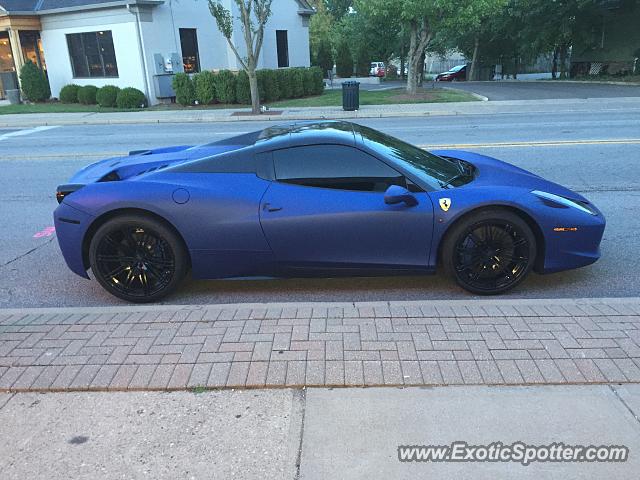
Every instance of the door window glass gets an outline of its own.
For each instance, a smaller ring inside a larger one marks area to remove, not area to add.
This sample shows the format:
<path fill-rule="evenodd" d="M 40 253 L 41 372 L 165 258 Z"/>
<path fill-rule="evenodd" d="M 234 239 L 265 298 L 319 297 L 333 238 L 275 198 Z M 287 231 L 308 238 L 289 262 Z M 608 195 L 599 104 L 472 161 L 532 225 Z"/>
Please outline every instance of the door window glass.
<path fill-rule="evenodd" d="M 383 192 L 391 185 L 407 186 L 404 176 L 384 163 L 366 153 L 351 147 L 335 145 L 297 147 L 275 151 L 273 156 L 276 179 L 281 182 L 290 183 L 312 187 L 375 192 Z"/>

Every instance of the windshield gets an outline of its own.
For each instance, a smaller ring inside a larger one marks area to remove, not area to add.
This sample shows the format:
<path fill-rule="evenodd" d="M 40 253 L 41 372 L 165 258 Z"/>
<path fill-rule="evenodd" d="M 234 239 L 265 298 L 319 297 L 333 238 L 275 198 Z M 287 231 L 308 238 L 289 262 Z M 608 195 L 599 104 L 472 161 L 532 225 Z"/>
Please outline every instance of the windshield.
<path fill-rule="evenodd" d="M 354 125 L 354 128 L 360 132 L 366 144 L 384 156 L 402 162 L 404 166 L 426 181 L 434 189 L 439 189 L 466 184 L 474 176 L 469 172 L 465 172 L 465 168 L 454 159 L 442 158 L 391 136 L 367 127 Z"/>
<path fill-rule="evenodd" d="M 461 69 L 465 67 L 465 65 L 460 65 L 455 67 L 454 67 L 449 71 L 453 72 L 457 72 L 461 70 Z"/>

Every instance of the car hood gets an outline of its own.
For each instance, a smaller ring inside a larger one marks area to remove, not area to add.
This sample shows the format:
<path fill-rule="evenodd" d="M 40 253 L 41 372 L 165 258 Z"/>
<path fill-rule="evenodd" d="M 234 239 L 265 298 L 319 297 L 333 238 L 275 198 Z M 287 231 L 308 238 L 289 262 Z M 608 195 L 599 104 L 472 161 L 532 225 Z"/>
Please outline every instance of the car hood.
<path fill-rule="evenodd" d="M 157 149 L 132 151 L 128 156 L 111 157 L 89 165 L 80 170 L 70 179 L 69 184 L 86 184 L 100 181 L 113 180 L 125 180 L 172 166 L 177 164 L 199 159 L 206 158 L 243 147 L 245 145 L 204 145 L 202 146 L 175 146 Z"/>
<path fill-rule="evenodd" d="M 451 150 L 435 150 L 431 152 L 440 156 L 455 158 L 469 162 L 477 168 L 477 177 L 470 185 L 478 187 L 483 186 L 502 186 L 544 191 L 579 201 L 588 201 L 583 196 L 565 187 L 545 179 L 531 172 L 495 158 L 467 151 Z"/>

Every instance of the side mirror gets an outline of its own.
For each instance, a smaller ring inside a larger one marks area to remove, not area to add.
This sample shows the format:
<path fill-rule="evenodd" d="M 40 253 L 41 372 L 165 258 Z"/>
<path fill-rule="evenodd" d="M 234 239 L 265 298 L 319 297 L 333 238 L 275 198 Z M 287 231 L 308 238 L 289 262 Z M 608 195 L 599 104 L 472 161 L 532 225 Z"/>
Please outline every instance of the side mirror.
<path fill-rule="evenodd" d="M 386 191 L 384 197 L 385 204 L 389 205 L 393 205 L 401 203 L 405 203 L 409 207 L 416 206 L 418 203 L 418 201 L 414 195 L 405 188 L 397 185 L 391 185 Z"/>

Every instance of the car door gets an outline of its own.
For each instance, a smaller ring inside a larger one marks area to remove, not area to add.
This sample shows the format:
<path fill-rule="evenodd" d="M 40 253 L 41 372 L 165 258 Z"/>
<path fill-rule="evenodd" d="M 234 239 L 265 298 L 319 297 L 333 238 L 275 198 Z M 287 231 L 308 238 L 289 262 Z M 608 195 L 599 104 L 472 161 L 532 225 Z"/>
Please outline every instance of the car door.
<path fill-rule="evenodd" d="M 361 150 L 343 145 L 316 145 L 289 148 L 273 151 L 274 177 L 261 202 L 260 221 L 267 239 L 281 267 L 376 268 L 406 269 L 427 267 L 433 226 L 433 206 L 428 195 L 407 181 L 404 176 L 383 162 Z M 390 185 L 408 186 L 415 190 L 416 205 L 410 206 L 405 204 L 387 205 L 384 200 L 385 192 Z"/>

